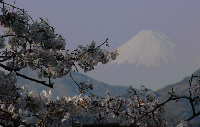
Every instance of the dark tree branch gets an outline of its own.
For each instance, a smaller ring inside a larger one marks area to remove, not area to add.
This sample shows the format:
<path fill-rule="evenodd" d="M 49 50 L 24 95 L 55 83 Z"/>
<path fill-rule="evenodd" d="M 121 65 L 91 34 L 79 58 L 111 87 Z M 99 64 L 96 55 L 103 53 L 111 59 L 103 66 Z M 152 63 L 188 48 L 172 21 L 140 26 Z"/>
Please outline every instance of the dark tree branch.
<path fill-rule="evenodd" d="M 200 110 L 198 113 L 194 113 L 193 116 L 192 116 L 189 118 L 184 121 L 189 121 L 196 117 L 196 116 L 200 115 Z"/>
<path fill-rule="evenodd" d="M 33 41 L 32 40 L 28 40 L 30 39 L 25 36 L 19 35 L 3 35 L 1 36 L 2 38 L 5 37 L 13 36 L 25 38 L 31 45 Z"/>
<path fill-rule="evenodd" d="M 40 83 L 51 88 L 53 88 L 53 84 L 55 83 L 51 84 L 49 81 L 49 84 L 44 83 L 47 81 L 39 81 L 35 79 L 28 77 L 17 72 L 16 71 L 20 71 L 20 69 L 12 69 L 0 63 L 0 66 L 9 71 L 15 71 L 16 73 L 16 75 L 24 78 L 29 80 L 34 81 L 38 83 Z"/>
<path fill-rule="evenodd" d="M 39 81 L 35 79 L 27 77 L 27 76 L 20 74 L 16 72 L 16 75 L 22 77 L 26 79 L 28 79 L 32 81 L 34 81 L 38 83 L 40 83 L 51 88 L 53 88 L 53 84 L 55 83 L 50 83 L 49 81 L 49 84 L 44 83 L 47 81 Z"/>

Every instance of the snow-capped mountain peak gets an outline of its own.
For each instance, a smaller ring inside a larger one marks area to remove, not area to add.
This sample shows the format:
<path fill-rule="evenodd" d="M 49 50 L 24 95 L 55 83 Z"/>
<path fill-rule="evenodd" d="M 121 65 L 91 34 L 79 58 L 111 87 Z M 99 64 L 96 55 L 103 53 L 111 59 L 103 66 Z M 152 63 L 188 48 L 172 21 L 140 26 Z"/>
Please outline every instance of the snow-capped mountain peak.
<path fill-rule="evenodd" d="M 167 65 L 169 59 L 174 60 L 173 51 L 175 44 L 171 43 L 169 38 L 163 33 L 159 31 L 147 30 L 143 30 L 140 32 L 132 38 L 127 42 L 120 46 L 118 49 L 120 53 L 116 60 L 111 61 L 110 64 L 118 63 L 116 64 L 118 65 L 127 62 L 129 63 L 127 64 L 132 64 L 136 63 L 137 65 L 154 66 L 159 66 L 162 64 Z"/>

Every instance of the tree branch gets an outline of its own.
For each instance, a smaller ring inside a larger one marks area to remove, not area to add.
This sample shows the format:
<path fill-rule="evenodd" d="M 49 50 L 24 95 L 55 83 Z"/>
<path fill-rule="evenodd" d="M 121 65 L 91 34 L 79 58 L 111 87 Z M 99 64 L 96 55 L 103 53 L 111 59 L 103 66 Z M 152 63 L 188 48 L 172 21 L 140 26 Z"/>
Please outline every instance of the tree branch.
<path fill-rule="evenodd" d="M 4 1 L 3 4 L 5 4 L 17 9 L 20 10 L 25 14 L 29 17 L 31 18 L 31 19 L 33 22 L 34 23 L 33 19 L 31 17 L 32 16 L 30 16 L 26 13 L 24 11 L 24 9 L 21 9 L 14 6 L 6 3 Z"/>
<path fill-rule="evenodd" d="M 49 84 L 44 83 L 47 81 L 39 81 L 35 79 L 28 77 L 17 72 L 16 71 L 20 71 L 20 69 L 16 68 L 18 69 L 12 69 L 0 63 L 0 66 L 9 71 L 15 71 L 16 73 L 16 75 L 24 78 L 29 80 L 34 81 L 38 83 L 40 83 L 51 88 L 53 88 L 53 84 L 55 83 L 51 84 L 49 81 Z"/>

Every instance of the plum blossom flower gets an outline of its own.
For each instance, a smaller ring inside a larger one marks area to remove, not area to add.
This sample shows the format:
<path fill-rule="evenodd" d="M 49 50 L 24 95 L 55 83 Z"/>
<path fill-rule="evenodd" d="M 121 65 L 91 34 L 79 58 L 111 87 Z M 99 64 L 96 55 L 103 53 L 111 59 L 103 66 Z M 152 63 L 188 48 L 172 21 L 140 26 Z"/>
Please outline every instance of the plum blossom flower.
<path fill-rule="evenodd" d="M 178 124 L 177 127 L 187 127 L 187 123 L 188 125 L 187 121 L 180 121 L 182 122 Z"/>
<path fill-rule="evenodd" d="M 8 108 L 8 112 L 11 112 L 11 114 L 14 110 L 15 109 L 11 103 Z"/>
<path fill-rule="evenodd" d="M 149 102 L 152 102 L 155 98 L 156 97 L 155 93 L 151 92 L 153 91 L 148 91 L 145 96 L 146 96 L 146 100 Z"/>
<path fill-rule="evenodd" d="M 5 110 L 6 107 L 5 104 L 2 104 L 1 107 L 2 110 Z"/>

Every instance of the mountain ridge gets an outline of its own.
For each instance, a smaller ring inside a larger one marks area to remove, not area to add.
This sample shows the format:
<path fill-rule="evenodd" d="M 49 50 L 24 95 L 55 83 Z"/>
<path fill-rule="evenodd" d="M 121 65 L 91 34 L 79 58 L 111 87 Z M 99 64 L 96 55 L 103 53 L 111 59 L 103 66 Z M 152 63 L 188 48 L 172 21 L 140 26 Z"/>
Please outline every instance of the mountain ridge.
<path fill-rule="evenodd" d="M 20 87 L 24 85 L 29 85 L 29 91 L 35 90 L 39 93 L 38 94 L 44 90 L 48 92 L 50 89 L 52 92 L 52 99 L 55 100 L 56 100 L 57 96 L 61 97 L 65 96 L 67 97 L 71 97 L 81 94 L 74 89 L 78 89 L 78 87 L 71 78 L 69 73 L 61 78 L 53 79 L 51 79 L 51 82 L 54 82 L 54 88 L 52 89 L 48 87 L 38 83 L 30 81 L 26 79 L 20 77 L 16 77 L 20 79 L 17 80 L 17 86 Z M 129 88 L 126 86 L 113 86 L 109 85 L 106 83 L 98 81 L 86 75 L 76 72 L 71 71 L 71 74 L 74 80 L 78 83 L 83 82 L 87 82 L 88 78 L 89 80 L 89 84 L 93 84 L 93 90 L 88 90 L 85 95 L 90 95 L 90 93 L 94 93 L 99 96 L 105 95 L 105 94 L 108 89 L 111 96 L 117 95 L 127 90 Z M 23 69 L 19 72 L 19 73 L 38 80 L 41 81 L 47 81 L 48 84 L 48 78 L 44 79 L 39 79 L 38 76 L 37 70 L 32 70 L 32 69 L 28 67 Z"/>

